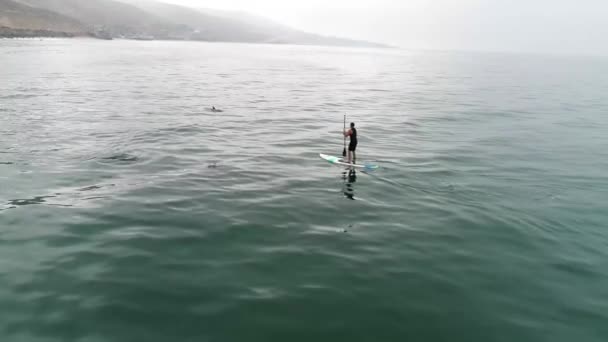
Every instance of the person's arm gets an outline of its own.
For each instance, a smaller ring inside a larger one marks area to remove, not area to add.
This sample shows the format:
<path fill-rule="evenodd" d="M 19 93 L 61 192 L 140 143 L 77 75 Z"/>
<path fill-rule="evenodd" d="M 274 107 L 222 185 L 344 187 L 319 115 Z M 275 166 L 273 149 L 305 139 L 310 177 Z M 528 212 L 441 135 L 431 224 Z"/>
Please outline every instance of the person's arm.
<path fill-rule="evenodd" d="M 353 132 L 349 129 L 350 130 L 345 130 L 344 132 L 344 136 L 347 137 L 351 135 L 352 133 Z"/>

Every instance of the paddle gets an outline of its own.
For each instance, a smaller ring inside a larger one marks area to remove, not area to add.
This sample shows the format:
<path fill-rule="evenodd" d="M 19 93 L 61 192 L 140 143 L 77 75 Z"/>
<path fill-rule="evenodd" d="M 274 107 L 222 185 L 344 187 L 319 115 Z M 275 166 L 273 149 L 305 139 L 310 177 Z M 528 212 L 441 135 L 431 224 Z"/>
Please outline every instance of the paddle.
<path fill-rule="evenodd" d="M 342 154 L 343 157 L 346 157 L 346 135 L 344 135 L 344 134 L 346 130 L 346 115 L 344 115 L 344 124 L 343 128 L 344 144 L 344 148 Z"/>

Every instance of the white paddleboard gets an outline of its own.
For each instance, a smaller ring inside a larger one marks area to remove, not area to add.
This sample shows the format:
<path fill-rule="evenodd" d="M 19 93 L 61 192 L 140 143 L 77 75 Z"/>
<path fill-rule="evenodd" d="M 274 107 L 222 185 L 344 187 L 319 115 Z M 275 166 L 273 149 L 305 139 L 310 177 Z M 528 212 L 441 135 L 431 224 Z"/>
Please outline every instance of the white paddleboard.
<path fill-rule="evenodd" d="M 341 158 L 324 154 L 320 154 L 320 157 L 325 160 L 332 164 L 341 165 L 349 167 L 359 168 L 370 169 L 377 169 L 378 167 L 377 165 L 369 164 L 365 164 L 365 165 L 349 163 L 345 161 Z"/>

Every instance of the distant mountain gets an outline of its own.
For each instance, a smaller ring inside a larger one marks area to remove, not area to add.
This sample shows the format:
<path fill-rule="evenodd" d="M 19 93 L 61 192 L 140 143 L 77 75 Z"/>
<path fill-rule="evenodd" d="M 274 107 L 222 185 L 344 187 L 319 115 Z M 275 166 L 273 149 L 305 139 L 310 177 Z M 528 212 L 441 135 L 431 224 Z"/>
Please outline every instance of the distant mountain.
<path fill-rule="evenodd" d="M 164 38 L 168 32 L 178 30 L 179 28 L 136 7 L 122 2 L 111 0 L 13 0 L 29 6 L 54 12 L 77 20 L 87 25 L 90 30 L 97 28 L 103 28 L 113 36 L 117 37 L 122 35 L 126 36 L 146 34 L 151 35 L 155 35 Z"/>
<path fill-rule="evenodd" d="M 120 0 L 133 5 L 167 22 L 185 25 L 191 29 L 188 36 L 183 38 L 195 40 L 235 42 L 247 42 L 260 43 L 267 42 L 269 38 L 267 33 L 261 32 L 250 25 L 230 18 L 225 18 L 208 14 L 198 10 L 182 6 L 152 1 L 143 0 Z"/>
<path fill-rule="evenodd" d="M 212 9 L 200 9 L 204 12 L 221 18 L 225 18 L 245 24 L 251 29 L 267 33 L 265 34 L 271 38 L 266 42 L 271 43 L 289 43 L 298 42 L 295 44 L 308 45 L 323 45 L 340 46 L 363 47 L 371 47 L 388 48 L 389 46 L 373 42 L 313 34 L 294 29 L 290 27 L 276 22 L 264 17 L 241 11 L 231 11 Z"/>
<path fill-rule="evenodd" d="M 318 35 L 295 30 L 266 19 L 239 12 L 199 10 L 181 6 L 146 0 L 0 0 L 0 27 L 48 30 L 90 35 L 109 38 L 162 39 L 262 43 L 324 45 L 381 47 L 382 45 L 373 43 Z"/>
<path fill-rule="evenodd" d="M 22 30 L 43 30 L 73 33 L 82 33 L 86 31 L 86 26 L 77 20 L 67 16 L 62 15 L 56 12 L 46 10 L 41 8 L 33 7 L 27 5 L 13 0 L 0 0 L 0 27 Z"/>
<path fill-rule="evenodd" d="M 376 47 L 388 47 L 385 45 L 369 42 L 325 36 L 303 32 L 275 22 L 266 18 L 257 16 L 244 12 L 207 9 L 196 9 L 149 0 L 119 0 L 131 4 L 170 22 L 184 24 L 195 29 L 197 33 L 191 38 L 200 40 L 213 41 L 225 41 L 284 44 L 322 45 Z"/>

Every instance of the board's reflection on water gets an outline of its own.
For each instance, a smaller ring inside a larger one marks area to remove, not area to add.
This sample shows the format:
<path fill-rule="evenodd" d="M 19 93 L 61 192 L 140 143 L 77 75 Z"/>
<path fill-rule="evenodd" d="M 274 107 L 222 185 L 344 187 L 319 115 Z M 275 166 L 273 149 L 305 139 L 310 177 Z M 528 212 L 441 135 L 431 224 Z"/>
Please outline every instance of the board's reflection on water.
<path fill-rule="evenodd" d="M 351 200 L 355 200 L 354 182 L 355 183 L 357 179 L 357 177 L 356 172 L 354 168 L 348 168 L 350 169 L 345 169 L 342 173 L 342 178 L 344 181 L 343 194 L 344 192 L 345 197 Z"/>

